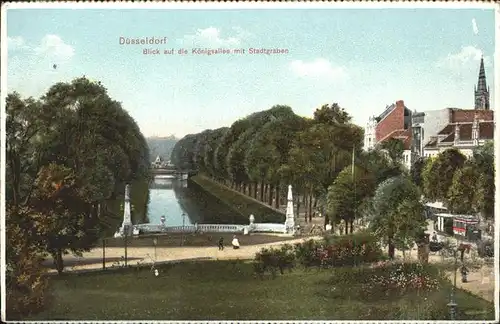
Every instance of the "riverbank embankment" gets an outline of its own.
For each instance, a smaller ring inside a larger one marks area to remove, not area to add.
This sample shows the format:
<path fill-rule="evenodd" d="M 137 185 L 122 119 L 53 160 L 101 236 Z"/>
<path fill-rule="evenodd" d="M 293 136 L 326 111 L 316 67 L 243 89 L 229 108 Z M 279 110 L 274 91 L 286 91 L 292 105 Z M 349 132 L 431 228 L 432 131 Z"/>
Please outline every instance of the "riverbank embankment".
<path fill-rule="evenodd" d="M 253 214 L 257 223 L 281 223 L 285 221 L 285 214 L 283 211 L 273 208 L 266 204 L 260 201 L 241 193 L 215 181 L 203 175 L 199 174 L 192 177 L 189 180 L 195 183 L 208 193 L 237 212 L 240 215 L 248 222 L 249 215 Z"/>

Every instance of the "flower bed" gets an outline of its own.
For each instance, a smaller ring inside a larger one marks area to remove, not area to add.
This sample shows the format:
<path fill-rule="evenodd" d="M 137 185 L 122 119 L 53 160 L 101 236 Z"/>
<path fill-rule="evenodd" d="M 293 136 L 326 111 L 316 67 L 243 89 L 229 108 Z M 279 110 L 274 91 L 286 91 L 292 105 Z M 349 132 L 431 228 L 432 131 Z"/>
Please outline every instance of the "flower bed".
<path fill-rule="evenodd" d="M 378 295 L 383 294 L 387 296 L 391 296 L 402 295 L 410 291 L 418 290 L 422 292 L 433 291 L 437 290 L 439 286 L 439 279 L 441 275 L 435 268 L 426 266 L 419 263 L 379 262 L 372 265 L 371 270 L 369 275 L 370 279 L 365 285 L 364 290 L 367 295 Z"/>

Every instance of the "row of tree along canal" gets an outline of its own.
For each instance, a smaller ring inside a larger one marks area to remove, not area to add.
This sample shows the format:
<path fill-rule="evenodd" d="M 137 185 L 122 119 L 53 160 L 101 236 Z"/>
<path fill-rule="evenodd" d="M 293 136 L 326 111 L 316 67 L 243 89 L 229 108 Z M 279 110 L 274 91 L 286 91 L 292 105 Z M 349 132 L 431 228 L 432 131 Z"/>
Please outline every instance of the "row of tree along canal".
<path fill-rule="evenodd" d="M 282 208 L 286 202 L 287 188 L 289 184 L 293 186 L 297 211 L 304 211 L 305 220 L 310 221 L 314 212 L 319 211 L 326 215 L 324 223 L 335 223 L 341 220 L 352 223 L 354 215 L 346 213 L 335 215 L 326 212 L 328 189 L 342 172 L 350 172 L 353 156 L 357 166 L 361 169 L 357 177 L 358 182 L 371 182 L 368 186 L 359 185 L 356 199 L 360 203 L 366 195 L 372 193 L 374 185 L 391 176 L 400 174 L 400 164 L 387 162 L 380 152 L 362 152 L 363 129 L 351 122 L 351 116 L 337 104 L 323 106 L 315 111 L 313 118 L 307 118 L 296 115 L 289 106 L 275 106 L 270 109 L 252 114 L 235 122 L 230 126 L 185 136 L 174 146 L 170 161 L 180 169 L 196 169 L 220 183 L 230 187 L 276 208 Z M 350 199 L 351 189 L 344 197 Z M 371 176 L 370 181 L 365 176 L 368 172 Z M 390 145 L 399 145 L 391 141 Z"/>

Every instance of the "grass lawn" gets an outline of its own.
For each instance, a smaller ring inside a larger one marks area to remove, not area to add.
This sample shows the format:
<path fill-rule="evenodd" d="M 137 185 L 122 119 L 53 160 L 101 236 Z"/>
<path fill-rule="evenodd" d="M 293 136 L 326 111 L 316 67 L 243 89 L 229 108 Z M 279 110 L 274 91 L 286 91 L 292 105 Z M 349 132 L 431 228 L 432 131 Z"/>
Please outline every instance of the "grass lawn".
<path fill-rule="evenodd" d="M 255 216 L 255 222 L 270 223 L 281 223 L 285 221 L 285 217 L 284 213 L 280 213 L 264 204 L 249 198 L 246 196 L 236 191 L 230 189 L 202 175 L 198 175 L 191 178 L 191 180 L 201 186 L 205 190 L 213 195 L 223 203 L 229 206 L 241 215 L 243 224 L 247 224 L 249 215 L 252 214 Z"/>
<path fill-rule="evenodd" d="M 171 264 L 159 267 L 160 274 L 156 278 L 149 269 L 126 269 L 104 273 L 68 274 L 51 279 L 53 301 L 46 311 L 25 319 L 34 320 L 307 320 L 386 320 L 390 319 L 423 320 L 449 319 L 449 311 L 446 305 L 449 300 L 450 283 L 443 282 L 440 290 L 432 293 L 412 292 L 399 296 L 368 296 L 363 293 L 363 281 L 350 274 L 353 268 L 339 268 L 327 270 L 307 270 L 298 269 L 273 279 L 269 276 L 262 279 L 254 276 L 252 264 L 241 261 L 208 261 Z M 494 320 L 494 305 L 462 290 L 456 290 L 458 309 L 457 319 Z"/>

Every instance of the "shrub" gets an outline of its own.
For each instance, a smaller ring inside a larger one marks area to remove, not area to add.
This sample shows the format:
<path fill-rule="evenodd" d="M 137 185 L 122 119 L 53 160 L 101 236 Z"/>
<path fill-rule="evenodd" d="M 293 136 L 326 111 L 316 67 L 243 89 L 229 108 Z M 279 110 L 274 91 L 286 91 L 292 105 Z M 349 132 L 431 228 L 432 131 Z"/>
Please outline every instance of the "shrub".
<path fill-rule="evenodd" d="M 322 246 L 321 242 L 312 239 L 301 243 L 295 244 L 295 255 L 296 259 L 303 267 L 307 268 L 315 266 L 320 266 L 321 262 L 319 256 L 318 258 L 317 252 Z"/>
<path fill-rule="evenodd" d="M 285 268 L 291 270 L 295 265 L 295 257 L 294 248 L 291 244 L 286 244 L 278 248 L 263 248 L 260 252 L 256 253 L 256 255 L 253 262 L 255 271 L 261 278 L 266 272 L 270 272 L 274 279 L 278 270 L 283 276 Z"/>
<path fill-rule="evenodd" d="M 327 236 L 321 241 L 310 240 L 303 243 L 296 244 L 296 257 L 300 264 L 306 267 L 329 267 L 351 265 L 358 265 L 362 263 L 367 263 L 376 261 L 381 259 L 383 255 L 377 240 L 371 233 L 364 232 L 343 236 Z"/>

